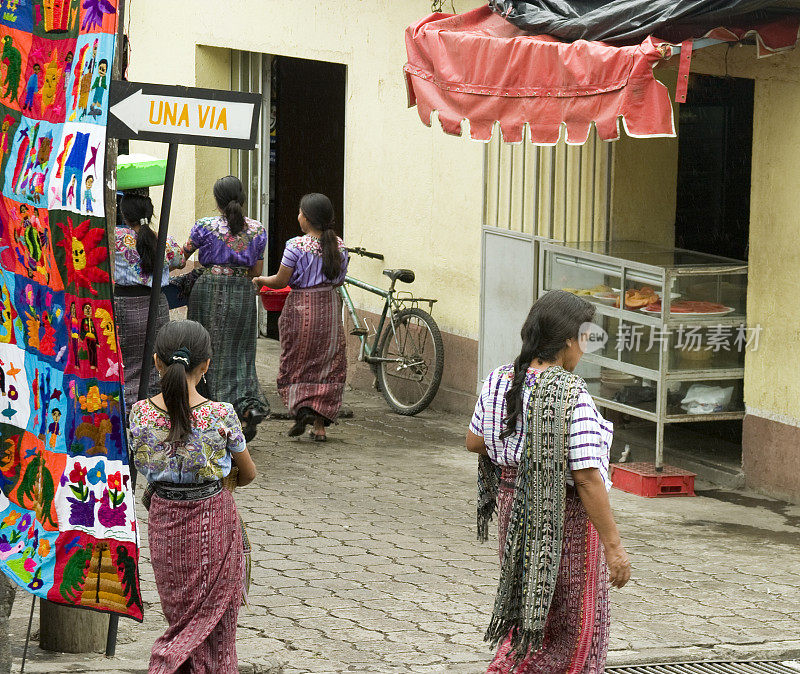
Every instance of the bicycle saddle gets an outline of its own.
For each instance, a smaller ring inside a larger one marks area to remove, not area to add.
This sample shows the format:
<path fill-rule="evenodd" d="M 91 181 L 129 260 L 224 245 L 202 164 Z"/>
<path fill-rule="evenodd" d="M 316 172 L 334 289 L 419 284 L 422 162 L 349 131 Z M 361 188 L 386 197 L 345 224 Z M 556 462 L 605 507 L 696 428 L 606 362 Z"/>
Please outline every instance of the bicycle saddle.
<path fill-rule="evenodd" d="M 410 284 L 415 281 L 415 274 L 413 270 L 407 269 L 387 269 L 382 272 L 393 281 L 399 281 Z"/>

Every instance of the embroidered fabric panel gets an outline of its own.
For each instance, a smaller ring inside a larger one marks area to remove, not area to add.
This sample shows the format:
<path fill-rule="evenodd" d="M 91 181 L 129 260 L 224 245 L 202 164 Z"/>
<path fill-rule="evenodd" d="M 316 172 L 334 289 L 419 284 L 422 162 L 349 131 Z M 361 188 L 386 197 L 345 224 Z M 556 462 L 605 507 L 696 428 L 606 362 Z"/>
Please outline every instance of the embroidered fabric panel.
<path fill-rule="evenodd" d="M 122 421 L 122 371 L 111 297 L 108 239 L 104 219 L 103 174 L 109 84 L 115 44 L 117 0 L 21 0 L 4 3 L 0 21 L 0 190 L 0 442 L 0 570 L 27 591 L 54 602 L 118 613 L 142 620 L 142 604 L 139 591 L 137 526 Z"/>

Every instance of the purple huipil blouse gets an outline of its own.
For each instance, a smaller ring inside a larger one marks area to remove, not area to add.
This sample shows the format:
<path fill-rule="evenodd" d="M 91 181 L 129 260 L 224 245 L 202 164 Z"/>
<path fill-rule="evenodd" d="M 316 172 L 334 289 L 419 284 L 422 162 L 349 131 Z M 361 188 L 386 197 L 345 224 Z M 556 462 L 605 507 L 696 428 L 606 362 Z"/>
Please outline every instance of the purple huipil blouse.
<path fill-rule="evenodd" d="M 292 289 L 302 289 L 325 285 L 337 286 L 342 284 L 346 275 L 349 262 L 349 257 L 343 241 L 337 237 L 338 244 L 342 262 L 341 271 L 335 279 L 328 279 L 322 272 L 322 252 L 320 240 L 305 234 L 287 241 L 281 264 L 293 270 L 289 284 Z"/>
<path fill-rule="evenodd" d="M 235 236 L 231 235 L 227 222 L 222 216 L 199 219 L 192 228 L 185 249 L 188 258 L 194 251 L 199 250 L 198 258 L 201 265 L 208 267 L 216 265 L 251 268 L 258 260 L 263 259 L 264 251 L 267 244 L 267 231 L 261 223 L 245 217 L 247 229 Z"/>

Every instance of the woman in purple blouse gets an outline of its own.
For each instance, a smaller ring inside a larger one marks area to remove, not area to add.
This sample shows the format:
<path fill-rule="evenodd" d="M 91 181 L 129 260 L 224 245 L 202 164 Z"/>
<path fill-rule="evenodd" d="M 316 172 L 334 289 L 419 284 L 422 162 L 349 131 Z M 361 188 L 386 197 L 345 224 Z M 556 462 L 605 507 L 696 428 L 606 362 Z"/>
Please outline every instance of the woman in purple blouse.
<path fill-rule="evenodd" d="M 349 259 L 344 243 L 334 232 L 334 209 L 326 195 L 316 193 L 304 195 L 299 207 L 298 222 L 304 234 L 287 241 L 279 271 L 271 276 L 253 278 L 254 285 L 278 289 L 290 285 L 291 289 L 279 320 L 279 328 L 282 350 L 277 384 L 280 395 L 296 420 L 289 432 L 290 437 L 302 435 L 306 426 L 313 423 L 312 435 L 317 442 L 326 440 L 325 428 L 337 418 L 341 405 L 346 373 L 345 342 L 341 317 L 341 301 L 335 289 L 344 281 Z"/>
<path fill-rule="evenodd" d="M 202 273 L 192 288 L 188 308 L 188 318 L 202 324 L 210 332 L 214 359 L 206 374 L 205 396 L 213 400 L 231 403 L 243 423 L 246 441 L 253 440 L 257 426 L 269 412 L 269 405 L 260 388 L 255 366 L 257 327 L 256 297 L 251 279 L 261 273 L 268 232 L 261 223 L 243 216 L 245 197 L 241 182 L 233 175 L 216 180 L 213 190 L 220 215 L 197 220 L 184 247 L 187 260 L 197 250 Z"/>

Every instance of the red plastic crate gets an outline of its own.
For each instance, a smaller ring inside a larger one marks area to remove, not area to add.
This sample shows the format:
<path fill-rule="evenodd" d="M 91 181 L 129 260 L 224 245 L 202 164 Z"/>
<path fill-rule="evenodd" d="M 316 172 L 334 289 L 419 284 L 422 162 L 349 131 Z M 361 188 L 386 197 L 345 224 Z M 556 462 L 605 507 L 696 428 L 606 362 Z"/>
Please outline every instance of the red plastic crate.
<path fill-rule="evenodd" d="M 268 288 L 265 286 L 261 288 L 260 293 L 262 304 L 265 310 L 278 312 L 282 311 L 285 302 L 291 289 L 289 286 L 276 290 Z"/>
<path fill-rule="evenodd" d="M 695 496 L 694 487 L 695 474 L 685 470 L 671 466 L 664 465 L 662 471 L 656 471 L 654 463 L 644 462 L 631 462 L 633 463 L 615 464 L 610 465 L 610 476 L 615 487 L 623 491 L 645 497 Z"/>

